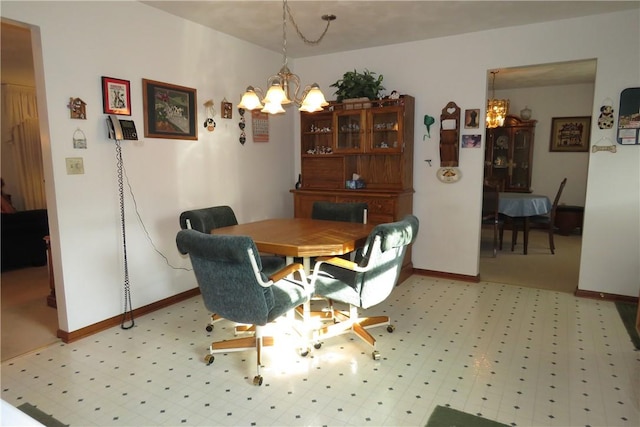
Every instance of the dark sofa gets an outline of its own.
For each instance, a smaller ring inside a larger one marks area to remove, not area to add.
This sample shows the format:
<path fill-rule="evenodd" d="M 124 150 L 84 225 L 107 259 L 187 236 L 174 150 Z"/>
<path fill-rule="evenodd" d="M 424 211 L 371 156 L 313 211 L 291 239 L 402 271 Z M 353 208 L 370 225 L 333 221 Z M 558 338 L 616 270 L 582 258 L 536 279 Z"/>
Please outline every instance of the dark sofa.
<path fill-rule="evenodd" d="M 47 265 L 46 242 L 42 239 L 49 234 L 47 212 L 46 208 L 37 210 L 21 211 L 14 213 L 1 213 L 1 270 L 4 271 L 26 267 Z"/>

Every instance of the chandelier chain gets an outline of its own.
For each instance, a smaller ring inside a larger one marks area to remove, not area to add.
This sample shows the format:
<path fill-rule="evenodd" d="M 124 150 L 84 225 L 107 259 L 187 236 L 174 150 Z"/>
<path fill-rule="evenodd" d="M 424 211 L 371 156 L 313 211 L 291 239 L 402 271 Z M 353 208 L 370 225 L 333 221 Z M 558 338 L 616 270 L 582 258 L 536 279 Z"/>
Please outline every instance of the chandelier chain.
<path fill-rule="evenodd" d="M 287 2 L 285 0 L 285 5 L 286 11 L 290 19 L 293 26 L 297 33 L 300 37 L 306 44 L 313 45 L 319 44 L 323 39 L 327 32 L 330 25 L 332 19 L 325 19 L 323 16 L 323 20 L 326 20 L 326 25 L 324 30 L 318 38 L 314 40 L 307 39 L 301 31 L 295 21 Z M 285 37 L 285 45 L 286 43 L 286 35 Z"/>

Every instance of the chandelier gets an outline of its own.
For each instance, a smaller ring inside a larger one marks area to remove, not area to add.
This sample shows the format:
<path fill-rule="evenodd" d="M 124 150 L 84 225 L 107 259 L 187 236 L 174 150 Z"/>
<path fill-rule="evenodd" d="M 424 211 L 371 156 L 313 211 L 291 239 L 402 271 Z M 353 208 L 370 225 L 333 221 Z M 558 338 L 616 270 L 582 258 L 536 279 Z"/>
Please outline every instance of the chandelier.
<path fill-rule="evenodd" d="M 495 78 L 498 71 L 491 71 L 492 77 L 492 97 L 488 100 L 486 116 L 486 128 L 493 128 L 503 126 L 505 118 L 508 113 L 509 104 L 509 100 L 499 99 L 495 99 Z"/>
<path fill-rule="evenodd" d="M 278 73 L 268 78 L 266 96 L 260 87 L 248 86 L 237 107 L 249 110 L 259 109 L 263 112 L 271 114 L 285 113 L 283 106 L 293 103 L 299 106 L 300 111 L 312 112 L 321 111 L 324 107 L 329 105 L 316 82 L 305 87 L 300 95 L 301 84 L 299 76 L 291 72 L 288 67 L 286 26 L 288 15 L 297 32 L 306 44 L 318 44 L 324 37 L 329 27 L 331 21 L 336 19 L 336 15 L 323 15 L 322 20 L 326 21 L 326 26 L 323 32 L 317 40 L 307 40 L 297 26 L 288 6 L 287 0 L 283 0 L 282 22 L 283 34 L 283 65 Z"/>

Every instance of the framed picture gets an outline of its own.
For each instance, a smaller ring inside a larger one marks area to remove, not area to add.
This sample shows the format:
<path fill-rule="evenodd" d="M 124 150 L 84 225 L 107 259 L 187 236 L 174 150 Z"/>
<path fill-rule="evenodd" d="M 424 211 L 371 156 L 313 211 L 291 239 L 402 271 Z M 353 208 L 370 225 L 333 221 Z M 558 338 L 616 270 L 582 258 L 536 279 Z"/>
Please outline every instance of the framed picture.
<path fill-rule="evenodd" d="M 196 101 L 196 89 L 144 79 L 143 81 L 144 137 L 175 139 L 197 140 L 197 129 L 196 122 L 197 116 Z"/>
<path fill-rule="evenodd" d="M 130 81 L 118 79 L 102 76 L 103 110 L 104 114 L 127 115 L 131 115 Z"/>
<path fill-rule="evenodd" d="M 470 129 L 471 128 L 479 128 L 479 121 L 478 119 L 480 114 L 480 110 L 478 109 L 466 109 L 465 112 L 465 117 L 464 128 Z"/>
<path fill-rule="evenodd" d="M 552 118 L 550 145 L 550 152 L 587 152 L 589 148 L 591 117 L 587 116 L 583 117 L 566 117 Z"/>
<path fill-rule="evenodd" d="M 482 136 L 479 134 L 475 135 L 462 135 L 462 148 L 481 148 L 481 144 Z"/>

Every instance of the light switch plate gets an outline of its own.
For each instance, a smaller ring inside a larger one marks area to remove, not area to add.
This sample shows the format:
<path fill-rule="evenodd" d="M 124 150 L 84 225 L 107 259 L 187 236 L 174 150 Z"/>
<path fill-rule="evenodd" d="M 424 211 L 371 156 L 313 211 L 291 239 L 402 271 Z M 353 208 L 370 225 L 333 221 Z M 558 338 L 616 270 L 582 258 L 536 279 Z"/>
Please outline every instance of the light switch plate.
<path fill-rule="evenodd" d="M 66 164 L 67 174 L 71 175 L 72 174 L 84 174 L 83 158 L 81 157 L 75 157 L 73 158 L 66 158 Z"/>

